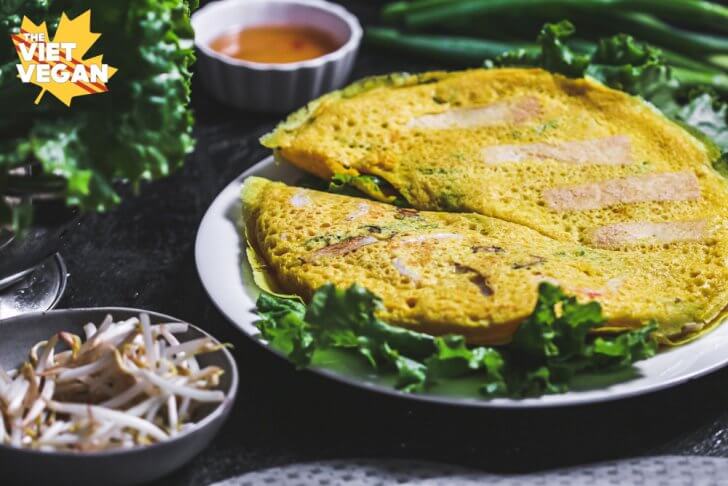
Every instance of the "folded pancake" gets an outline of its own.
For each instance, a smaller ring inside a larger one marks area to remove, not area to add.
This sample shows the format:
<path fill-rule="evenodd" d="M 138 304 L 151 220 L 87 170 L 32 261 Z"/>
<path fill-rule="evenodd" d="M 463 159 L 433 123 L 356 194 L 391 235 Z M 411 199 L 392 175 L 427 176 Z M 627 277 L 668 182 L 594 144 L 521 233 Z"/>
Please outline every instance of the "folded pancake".
<path fill-rule="evenodd" d="M 569 79 L 537 69 L 479 69 L 460 72 L 392 76 L 367 80 L 323 97 L 293 115 L 262 141 L 282 158 L 324 179 L 338 173 L 377 175 L 391 184 L 416 209 L 473 212 L 525 225 L 553 238 L 609 249 L 679 242 L 694 237 L 699 226 L 712 218 L 728 216 L 728 191 L 725 180 L 710 165 L 718 152 L 642 100 L 589 79 Z M 684 228 L 693 222 L 696 226 L 688 232 Z"/>
<path fill-rule="evenodd" d="M 247 178 L 242 189 L 243 219 L 247 240 L 280 290 L 309 298 L 315 289 L 328 282 L 343 287 L 358 283 L 381 297 L 384 304 L 379 316 L 389 323 L 436 335 L 459 332 L 471 343 L 507 343 L 520 322 L 533 311 L 539 281 L 556 283 L 581 300 L 599 300 L 608 321 L 605 330 L 637 327 L 654 318 L 665 340 L 682 341 L 709 328 L 728 303 L 727 229 L 718 218 L 669 229 L 654 225 L 644 230 L 622 225 L 596 236 L 614 245 L 635 232 L 653 238 L 680 233 L 691 234 L 679 245 L 665 247 L 661 252 L 615 251 L 555 240 L 525 226 L 476 214 L 429 212 L 400 208 L 374 201 L 298 188 L 256 177 Z"/>

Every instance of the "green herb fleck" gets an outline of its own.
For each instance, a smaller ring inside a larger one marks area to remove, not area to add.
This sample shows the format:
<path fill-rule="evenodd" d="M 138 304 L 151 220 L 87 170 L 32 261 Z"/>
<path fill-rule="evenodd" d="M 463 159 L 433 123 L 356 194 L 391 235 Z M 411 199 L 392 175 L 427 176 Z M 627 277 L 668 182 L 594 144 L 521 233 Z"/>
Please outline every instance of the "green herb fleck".
<path fill-rule="evenodd" d="M 553 119 L 544 123 L 533 128 L 533 131 L 537 134 L 543 134 L 544 132 L 558 128 L 559 125 L 557 120 Z"/>

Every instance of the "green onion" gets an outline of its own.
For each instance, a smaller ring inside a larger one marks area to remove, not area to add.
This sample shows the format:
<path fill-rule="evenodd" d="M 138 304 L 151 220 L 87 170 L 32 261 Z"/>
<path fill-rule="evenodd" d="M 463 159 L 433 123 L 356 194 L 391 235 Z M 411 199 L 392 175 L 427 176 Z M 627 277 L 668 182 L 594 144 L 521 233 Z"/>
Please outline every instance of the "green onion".
<path fill-rule="evenodd" d="M 427 57 L 450 63 L 480 65 L 484 59 L 497 56 L 510 49 L 535 49 L 535 44 L 493 41 L 466 37 L 416 34 L 404 34 L 390 28 L 372 27 L 367 30 L 366 39 L 371 45 L 395 49 L 403 52 Z"/>
<path fill-rule="evenodd" d="M 721 73 L 713 73 L 688 69 L 679 67 L 673 67 L 672 71 L 674 76 L 682 85 L 690 87 L 706 86 L 710 86 L 718 92 L 724 95 L 728 95 L 728 75 Z"/>
<path fill-rule="evenodd" d="M 691 0 L 674 0 L 670 1 L 660 0 L 462 0 L 456 1 L 434 0 L 421 0 L 395 9 L 389 16 L 401 16 L 407 26 L 417 28 L 429 27 L 456 20 L 474 16 L 489 15 L 518 11 L 522 15 L 542 12 L 546 9 L 579 9 L 594 14 L 607 14 L 616 10 L 626 10 L 651 13 L 670 20 L 688 21 L 697 25 L 714 28 L 723 32 L 728 32 L 728 8 L 711 2 Z"/>
<path fill-rule="evenodd" d="M 673 27 L 652 15 L 629 12 L 614 12 L 615 23 L 609 26 L 616 30 L 622 30 L 639 37 L 643 40 L 657 45 L 666 47 L 689 54 L 703 55 L 709 53 L 728 53 L 728 38 L 697 33 Z"/>

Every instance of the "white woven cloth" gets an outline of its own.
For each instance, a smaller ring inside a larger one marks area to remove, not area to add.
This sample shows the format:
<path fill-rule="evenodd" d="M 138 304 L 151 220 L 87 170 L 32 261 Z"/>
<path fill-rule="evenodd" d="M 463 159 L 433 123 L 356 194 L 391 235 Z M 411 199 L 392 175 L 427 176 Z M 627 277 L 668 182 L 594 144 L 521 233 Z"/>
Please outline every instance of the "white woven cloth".
<path fill-rule="evenodd" d="M 685 456 L 656 456 L 606 462 L 582 466 L 521 475 L 504 475 L 487 473 L 465 468 L 435 463 L 399 460 L 382 460 L 370 459 L 326 461 L 295 464 L 251 472 L 216 483 L 212 486 L 257 486 L 261 485 L 320 486 L 350 485 L 373 486 L 395 484 L 437 486 L 454 484 L 467 486 L 484 484 L 502 486 L 540 485 L 545 486 L 602 486 L 614 485 L 629 486 L 634 485 L 659 486 L 728 486 L 728 458 Z"/>

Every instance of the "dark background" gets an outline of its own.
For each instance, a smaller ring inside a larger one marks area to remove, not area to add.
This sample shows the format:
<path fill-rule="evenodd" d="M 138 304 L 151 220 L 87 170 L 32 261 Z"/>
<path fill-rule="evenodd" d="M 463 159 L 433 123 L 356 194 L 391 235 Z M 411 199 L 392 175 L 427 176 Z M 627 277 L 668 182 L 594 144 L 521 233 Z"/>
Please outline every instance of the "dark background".
<path fill-rule="evenodd" d="M 198 82 L 193 82 L 193 104 L 196 114 L 196 149 L 182 170 L 167 179 L 145 185 L 138 196 L 129 195 L 119 207 L 103 215 L 85 215 L 63 249 L 70 275 L 68 289 L 59 307 L 131 306 L 167 313 L 196 324 L 233 345 L 241 376 L 238 398 L 233 414 L 218 438 L 203 454 L 163 482 L 170 484 L 204 484 L 244 472 L 293 462 L 339 458 L 372 457 L 427 459 L 467 465 L 495 472 L 523 472 L 630 456 L 656 454 L 691 454 L 728 456 L 728 369 L 670 390 L 618 402 L 551 410 L 503 411 L 470 409 L 420 403 L 369 393 L 302 372 L 250 341 L 218 312 L 201 286 L 195 267 L 193 250 L 196 231 L 204 212 L 221 189 L 244 170 L 269 154 L 256 140 L 273 126 L 281 117 L 238 111 L 212 101 Z M 352 78 L 395 71 L 417 71 L 443 67 L 363 47 Z M 377 2 L 350 1 L 342 2 L 366 24 L 376 22 Z"/>

